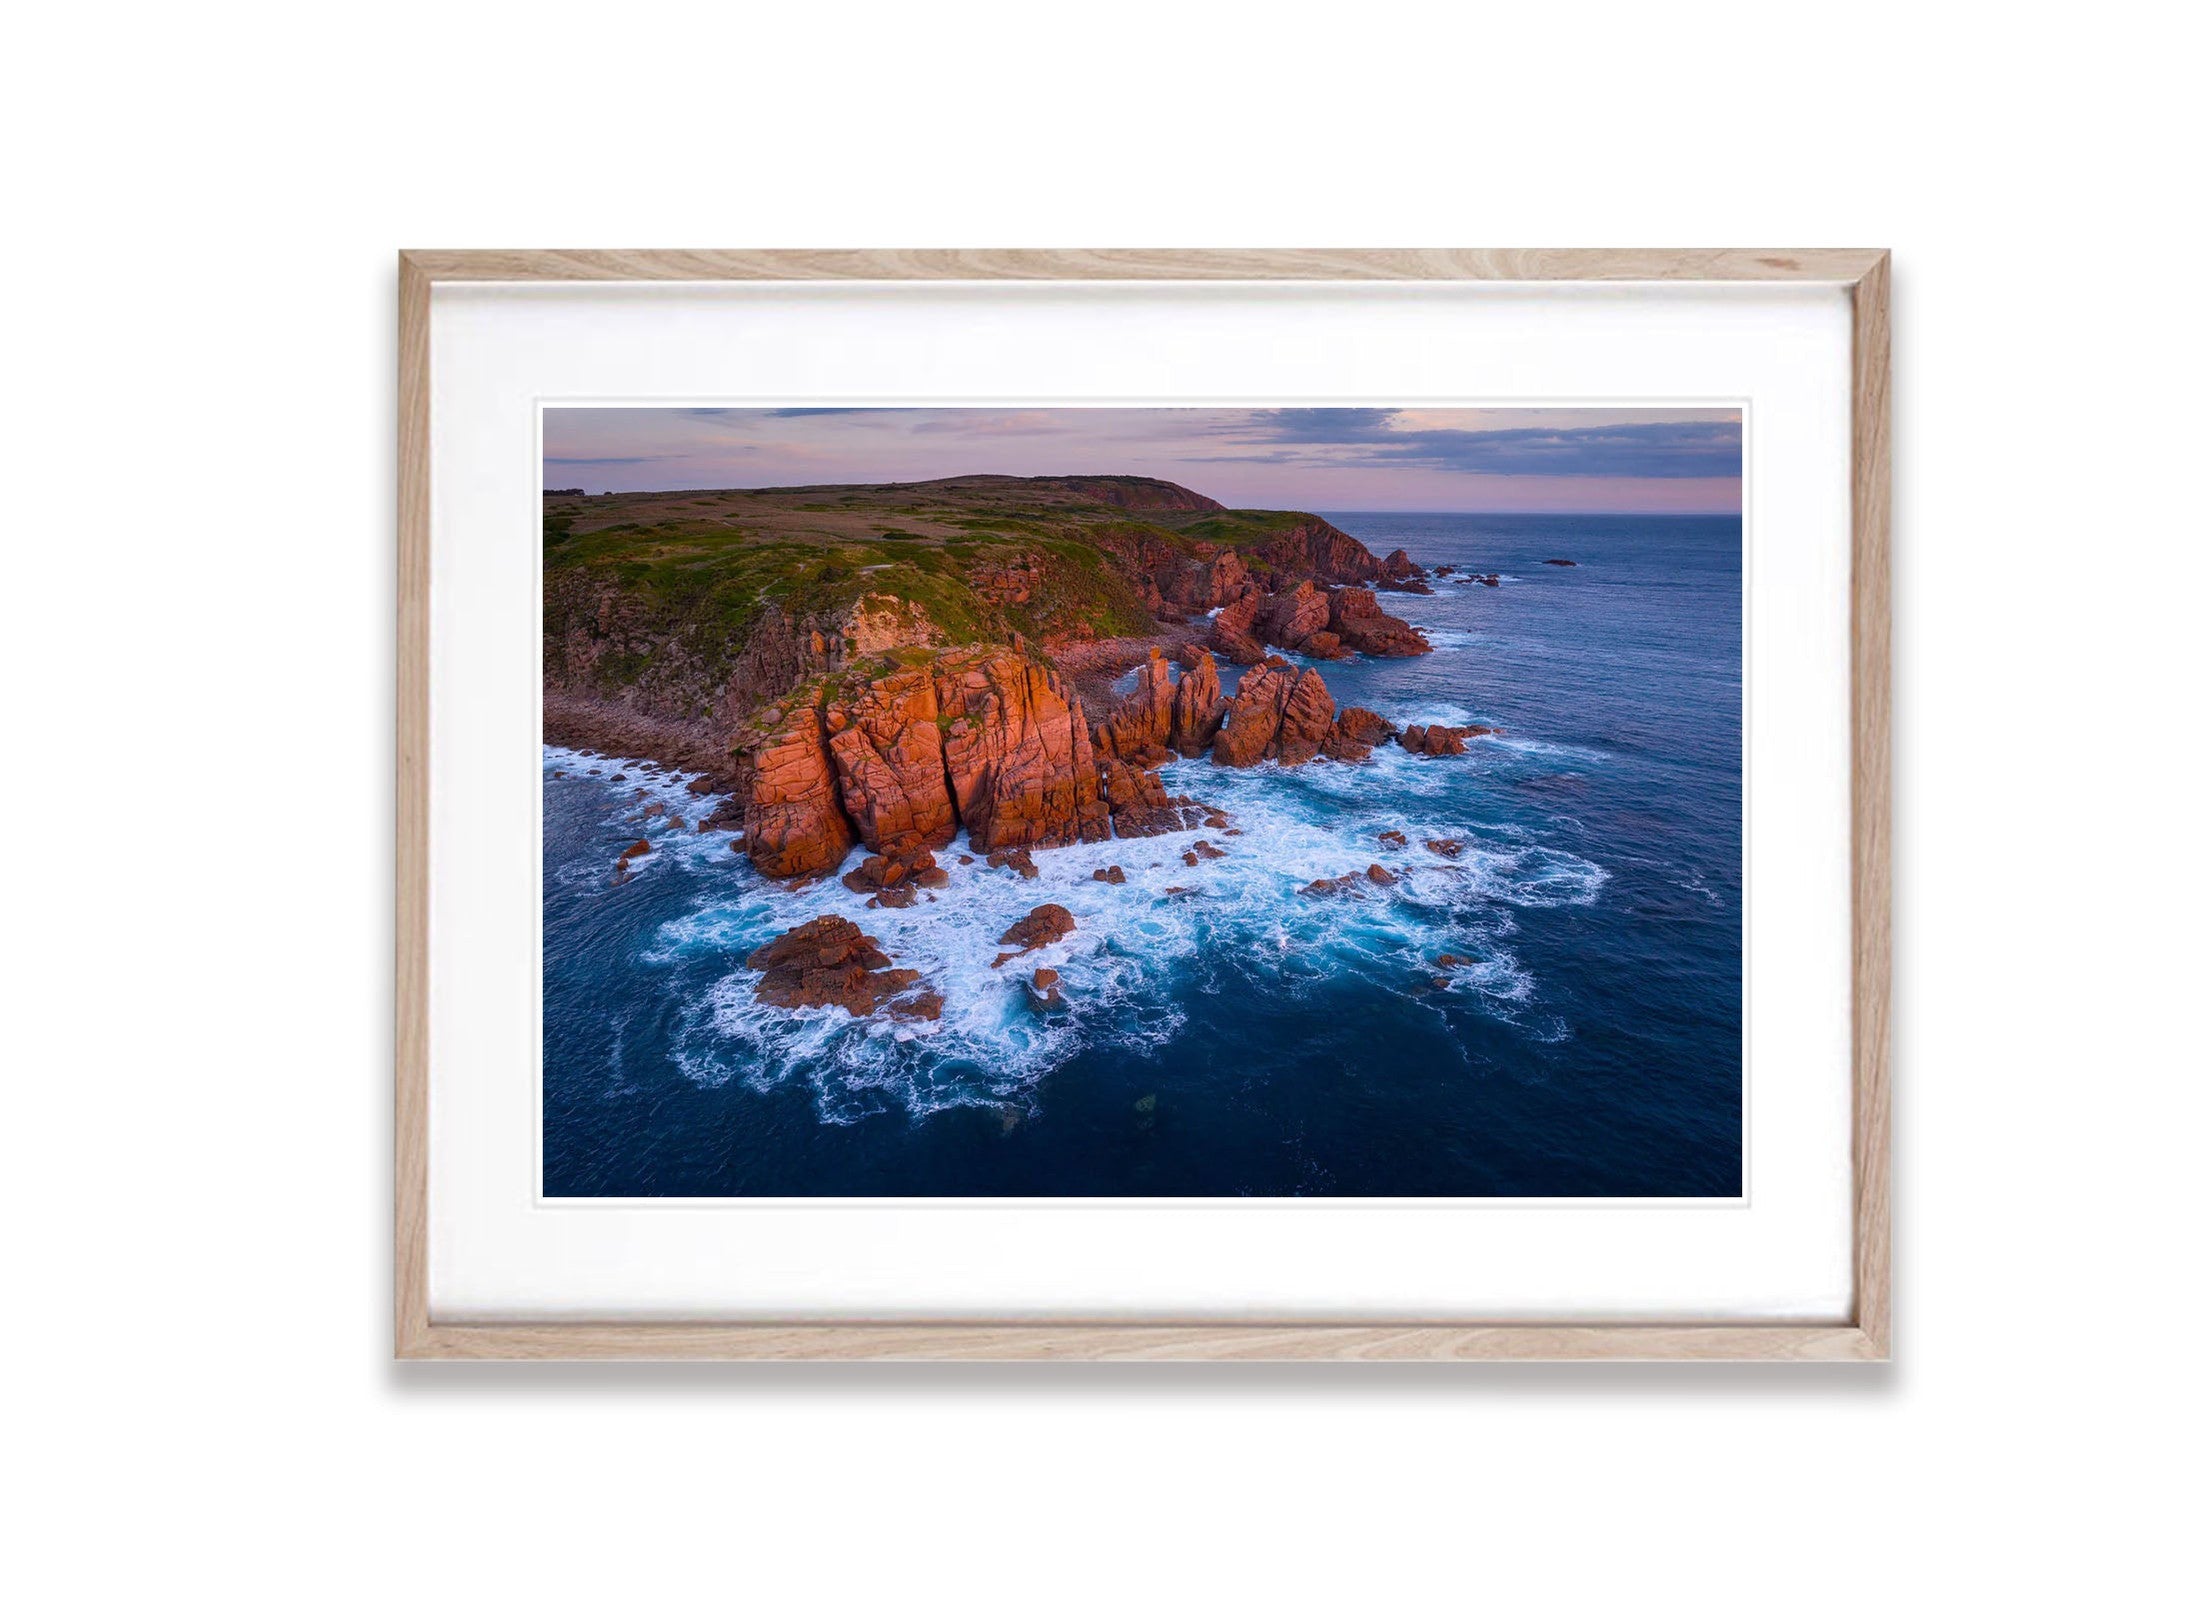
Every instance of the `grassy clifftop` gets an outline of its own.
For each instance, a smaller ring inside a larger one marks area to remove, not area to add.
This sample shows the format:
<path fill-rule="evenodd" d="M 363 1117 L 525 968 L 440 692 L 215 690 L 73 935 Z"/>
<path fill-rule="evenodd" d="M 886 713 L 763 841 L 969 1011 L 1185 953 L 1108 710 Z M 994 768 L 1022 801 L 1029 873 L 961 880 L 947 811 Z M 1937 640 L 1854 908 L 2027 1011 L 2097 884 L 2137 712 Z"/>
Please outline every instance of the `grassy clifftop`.
<path fill-rule="evenodd" d="M 1046 478 L 967 477 L 920 483 L 634 493 L 544 499 L 545 680 L 560 691 L 631 700 L 663 716 L 704 715 L 727 671 L 773 613 L 789 621 L 843 617 L 869 594 L 914 604 L 944 643 L 973 643 L 1021 634 L 1043 646 L 1078 639 L 1140 636 L 1156 631 L 1154 576 L 1232 548 L 1259 571 L 1261 546 L 1319 519 L 1292 512 L 1233 511 L 1177 485 L 1136 477 Z"/>

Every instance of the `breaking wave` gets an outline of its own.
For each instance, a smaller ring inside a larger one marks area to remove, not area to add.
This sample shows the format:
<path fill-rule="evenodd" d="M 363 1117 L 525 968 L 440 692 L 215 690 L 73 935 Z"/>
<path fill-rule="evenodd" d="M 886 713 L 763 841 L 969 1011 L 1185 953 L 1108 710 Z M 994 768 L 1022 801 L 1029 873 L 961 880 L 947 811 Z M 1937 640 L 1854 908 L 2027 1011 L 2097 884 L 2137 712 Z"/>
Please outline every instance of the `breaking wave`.
<path fill-rule="evenodd" d="M 559 780 L 618 784 L 628 803 L 602 822 L 602 856 L 558 867 L 559 882 L 591 893 L 624 894 L 648 874 L 677 873 L 679 913 L 659 919 L 642 952 L 679 999 L 673 1062 L 698 1085 L 739 1081 L 760 1092 L 807 1091 L 822 1121 L 844 1123 L 898 1107 L 919 1116 L 957 1105 L 1035 1110 L 1030 1089 L 1056 1068 L 1095 1047 L 1152 1055 L 1184 1028 L 1194 1008 L 1230 991 L 1266 993 L 1343 979 L 1413 1005 L 1461 1009 L 1562 1037 L 1564 1019 L 1537 1010 L 1534 979 L 1509 946 L 1516 911 L 1595 903 L 1608 877 L 1604 868 L 1492 817 L 1477 821 L 1473 790 L 1499 739 L 1460 759 L 1428 761 L 1387 746 L 1365 763 L 1225 770 L 1201 761 L 1169 765 L 1163 782 L 1230 813 L 1225 826 L 1034 852 L 1035 880 L 985 867 L 963 836 L 934 852 L 949 881 L 906 909 L 871 909 L 833 878 L 789 890 L 753 871 L 729 832 L 696 830 L 720 801 L 686 793 L 687 775 L 547 748 L 544 767 Z M 761 1005 L 744 956 L 779 933 L 825 913 L 850 916 L 943 1001 L 937 1021 Z M 1062 942 L 994 964 L 1002 930 L 1042 903 L 1065 905 L 1078 925 Z M 1300 892 L 1308 883 L 1363 873 L 1375 862 L 1399 876 L 1388 889 L 1359 880 L 1328 896 Z M 1040 966 L 1059 971 L 1060 1008 L 1039 1009 L 1025 980 Z M 631 837 L 651 845 L 619 883 L 609 864 Z M 1122 886 L 1093 880 L 1094 870 L 1121 866 Z M 1225 853 L 1184 861 L 1198 840 Z"/>

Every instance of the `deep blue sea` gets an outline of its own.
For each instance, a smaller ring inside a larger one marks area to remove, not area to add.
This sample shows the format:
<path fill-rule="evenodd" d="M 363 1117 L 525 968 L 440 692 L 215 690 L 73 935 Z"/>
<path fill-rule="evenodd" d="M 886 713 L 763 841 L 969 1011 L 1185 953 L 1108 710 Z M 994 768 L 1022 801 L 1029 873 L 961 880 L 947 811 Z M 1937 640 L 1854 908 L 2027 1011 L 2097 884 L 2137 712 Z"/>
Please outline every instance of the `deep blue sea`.
<path fill-rule="evenodd" d="M 1416 659 L 1319 664 L 1339 703 L 1367 705 L 1398 722 L 1493 722 L 1507 731 L 1442 761 L 1384 748 L 1368 764 L 1225 771 L 1199 761 L 1165 768 L 1166 785 L 1230 810 L 1241 837 L 1207 831 L 1038 852 L 1039 880 L 953 863 L 966 839 L 938 852 L 953 881 L 914 910 L 869 910 L 832 879 L 793 893 L 756 875 L 721 834 L 691 831 L 715 801 L 686 797 L 683 780 L 545 749 L 544 1176 L 548 1196 L 1726 1196 L 1742 1186 L 1742 537 L 1739 517 L 1344 514 L 1329 517 L 1375 550 L 1502 576 L 1497 589 L 1437 580 L 1433 596 L 1383 595 L 1383 606 L 1426 630 L 1436 651 Z M 757 1006 L 744 956 L 780 931 L 829 911 L 851 916 L 946 999 L 935 1025 Z M 994 971 L 1000 931 L 1047 900 L 1068 906 L 1079 927 L 1065 942 Z M 1399 889 L 1358 899 L 1303 897 L 1300 886 L 1375 863 L 1415 868 Z M 1062 971 L 1063 1011 L 1035 1011 L 1019 978 L 1041 964 Z M 657 846 L 626 884 L 612 884 L 613 858 L 638 833 Z M 645 795 L 690 818 L 688 832 L 632 821 Z M 1223 844 L 1229 856 L 1187 869 L 1180 856 L 1193 835 Z M 1422 848 L 1429 836 L 1468 841 L 1455 861 Z M 1121 888 L 1090 881 L 1110 863 L 1129 874 Z M 1376 842 L 1390 828 L 1413 840 L 1401 854 Z M 1477 964 L 1440 972 L 1445 951 Z"/>

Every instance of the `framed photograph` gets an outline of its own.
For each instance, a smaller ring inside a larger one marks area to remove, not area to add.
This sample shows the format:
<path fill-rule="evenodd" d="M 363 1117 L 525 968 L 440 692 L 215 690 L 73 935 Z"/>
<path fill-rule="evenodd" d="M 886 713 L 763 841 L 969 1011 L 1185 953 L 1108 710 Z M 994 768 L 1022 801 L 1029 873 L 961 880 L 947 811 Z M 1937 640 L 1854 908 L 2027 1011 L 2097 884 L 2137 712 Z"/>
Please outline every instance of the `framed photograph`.
<path fill-rule="evenodd" d="M 1882 1359 L 1888 1354 L 1888 257 L 1880 250 L 409 252 L 401 256 L 396 1352 L 403 1358 Z"/>

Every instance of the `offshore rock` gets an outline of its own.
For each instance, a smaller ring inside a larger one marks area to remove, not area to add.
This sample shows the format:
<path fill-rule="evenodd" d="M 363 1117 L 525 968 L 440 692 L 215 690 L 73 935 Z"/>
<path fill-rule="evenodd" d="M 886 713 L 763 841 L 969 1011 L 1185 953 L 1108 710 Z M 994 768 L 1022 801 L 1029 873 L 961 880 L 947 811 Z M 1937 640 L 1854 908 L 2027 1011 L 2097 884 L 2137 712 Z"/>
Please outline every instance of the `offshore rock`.
<path fill-rule="evenodd" d="M 1394 738 L 1398 732 L 1396 726 L 1385 718 L 1363 707 L 1346 707 L 1337 714 L 1337 727 L 1344 738 L 1372 746 L 1382 744 Z"/>
<path fill-rule="evenodd" d="M 1406 657 L 1429 653 L 1433 646 L 1407 623 L 1384 612 L 1373 594 L 1363 589 L 1346 587 L 1331 593 L 1329 631 L 1365 655 L 1389 657 Z"/>
<path fill-rule="evenodd" d="M 1496 734 L 1502 730 L 1487 724 L 1476 723 L 1461 727 L 1451 727 L 1438 724 L 1409 726 L 1401 736 L 1401 742 L 1408 751 L 1430 757 L 1454 756 L 1465 752 L 1469 739 Z"/>
<path fill-rule="evenodd" d="M 1077 928 L 1075 919 L 1066 908 L 1057 904 L 1045 904 L 1037 907 L 1010 927 L 997 942 L 1024 952 L 1055 943 Z"/>
<path fill-rule="evenodd" d="M 762 1002 L 787 1008 L 837 1005 L 857 1016 L 869 1016 L 879 1002 L 917 983 L 920 973 L 906 969 L 893 969 L 875 941 L 854 924 L 838 916 L 824 916 L 805 923 L 754 951 L 747 959 L 748 968 L 764 973 L 756 995 Z"/>
<path fill-rule="evenodd" d="M 903 998 L 890 1007 L 889 1014 L 893 1016 L 913 1020 L 937 1021 L 943 1012 L 943 1001 L 941 995 L 929 990 L 920 990 Z"/>
<path fill-rule="evenodd" d="M 1365 880 L 1364 873 L 1354 872 L 1338 878 L 1321 878 L 1304 885 L 1299 891 L 1302 896 L 1321 898 L 1342 895 L 1358 895 Z"/>
<path fill-rule="evenodd" d="M 927 849 L 912 853 L 896 855 L 874 855 L 841 878 L 843 886 L 856 893 L 873 893 L 909 885 L 937 886 L 946 879 L 937 869 L 935 857 Z"/>
<path fill-rule="evenodd" d="M 937 688 L 928 669 L 901 669 L 870 681 L 852 700 L 832 705 L 826 713 L 830 747 L 845 809 L 858 835 L 871 849 L 890 854 L 917 850 L 951 841 L 958 827 L 943 760 Z"/>
<path fill-rule="evenodd" d="M 1345 761 L 1363 761 L 1371 756 L 1375 748 L 1395 737 L 1398 729 L 1386 719 L 1363 707 L 1346 707 L 1338 713 L 1335 725 L 1323 745 L 1323 753 L 1334 759 Z"/>

